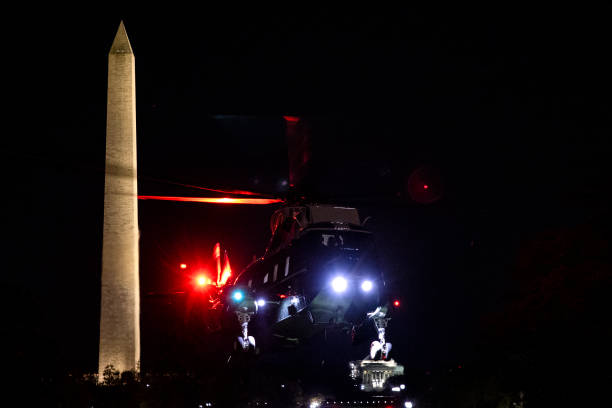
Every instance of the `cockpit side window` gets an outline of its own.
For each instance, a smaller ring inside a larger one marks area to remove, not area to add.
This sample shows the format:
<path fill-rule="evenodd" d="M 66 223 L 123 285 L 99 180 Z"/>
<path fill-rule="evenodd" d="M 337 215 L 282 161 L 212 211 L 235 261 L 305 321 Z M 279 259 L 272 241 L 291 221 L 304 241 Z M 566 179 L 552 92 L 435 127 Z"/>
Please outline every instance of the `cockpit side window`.
<path fill-rule="evenodd" d="M 271 252 L 274 252 L 280 248 L 287 245 L 292 241 L 295 236 L 296 232 L 297 223 L 294 219 L 290 218 L 285 218 L 284 220 L 276 230 L 269 247 Z"/>
<path fill-rule="evenodd" d="M 344 244 L 344 240 L 342 236 L 337 234 L 322 234 L 322 244 L 327 247 L 333 248 L 338 247 L 342 247 Z"/>

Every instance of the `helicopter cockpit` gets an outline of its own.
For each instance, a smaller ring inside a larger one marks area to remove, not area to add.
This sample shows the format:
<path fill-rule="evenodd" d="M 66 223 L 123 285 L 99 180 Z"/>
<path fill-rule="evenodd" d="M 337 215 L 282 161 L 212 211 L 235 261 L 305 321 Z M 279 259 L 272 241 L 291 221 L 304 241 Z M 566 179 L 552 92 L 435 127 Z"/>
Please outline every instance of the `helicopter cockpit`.
<path fill-rule="evenodd" d="M 363 230 L 357 209 L 353 208 L 328 205 L 306 205 L 302 206 L 285 207 L 278 210 L 271 217 L 270 225 L 272 237 L 266 251 L 266 254 L 274 253 L 281 249 L 290 245 L 293 240 L 298 238 L 310 229 L 314 228 L 334 230 L 350 230 L 352 229 Z M 335 237 L 331 236 L 324 240 L 324 245 L 327 246 L 337 244 Z"/>

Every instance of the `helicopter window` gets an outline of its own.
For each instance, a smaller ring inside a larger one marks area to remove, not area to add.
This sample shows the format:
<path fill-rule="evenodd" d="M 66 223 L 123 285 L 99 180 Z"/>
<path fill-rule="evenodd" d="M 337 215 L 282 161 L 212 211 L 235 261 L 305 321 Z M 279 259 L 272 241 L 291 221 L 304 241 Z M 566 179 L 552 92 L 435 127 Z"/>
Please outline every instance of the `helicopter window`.
<path fill-rule="evenodd" d="M 310 230 L 299 239 L 305 244 L 310 245 L 323 246 L 329 248 L 336 248 L 345 251 L 366 251 L 372 247 L 373 243 L 373 239 L 371 233 L 367 232 L 345 231 L 341 232 L 332 231 L 330 230 L 318 231 Z"/>
<path fill-rule="evenodd" d="M 280 228 L 276 228 L 270 244 L 269 249 L 272 252 L 274 252 L 280 248 L 290 243 L 295 236 L 297 229 L 295 219 L 287 218 L 280 224 Z"/>
<path fill-rule="evenodd" d="M 251 288 L 252 286 L 252 280 L 251 278 L 248 282 L 248 287 Z"/>
<path fill-rule="evenodd" d="M 290 257 L 288 256 L 287 255 L 285 265 L 285 269 L 284 276 L 288 276 L 289 272 L 289 267 Z"/>
<path fill-rule="evenodd" d="M 282 212 L 278 211 L 272 216 L 270 226 L 272 234 L 276 234 L 275 233 L 278 227 L 282 222 L 284 217 Z"/>
<path fill-rule="evenodd" d="M 342 236 L 333 234 L 322 234 L 322 244 L 325 246 L 334 248 L 340 246 L 341 248 L 344 244 L 344 241 Z"/>
<path fill-rule="evenodd" d="M 269 275 L 270 274 L 266 273 L 263 279 L 263 282 L 264 284 L 268 282 Z"/>
<path fill-rule="evenodd" d="M 272 277 L 273 282 L 276 282 L 278 274 L 278 264 L 275 264 L 273 272 L 273 279 Z"/>
<path fill-rule="evenodd" d="M 373 243 L 372 235 L 368 233 L 343 233 L 339 236 L 341 244 L 343 250 L 348 251 L 365 251 L 372 247 Z"/>

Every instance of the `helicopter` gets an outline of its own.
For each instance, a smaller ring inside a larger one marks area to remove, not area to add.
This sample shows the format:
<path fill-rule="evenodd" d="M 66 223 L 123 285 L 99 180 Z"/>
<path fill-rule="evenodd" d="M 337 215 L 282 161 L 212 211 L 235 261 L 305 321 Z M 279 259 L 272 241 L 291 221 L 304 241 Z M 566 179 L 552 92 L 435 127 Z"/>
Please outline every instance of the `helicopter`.
<path fill-rule="evenodd" d="M 362 220 L 357 208 L 333 204 L 309 197 L 313 182 L 311 165 L 312 147 L 311 130 L 307 119 L 285 115 L 287 141 L 289 153 L 289 193 L 282 198 L 240 190 L 209 190 L 231 194 L 235 197 L 175 197 L 139 196 L 144 199 L 215 203 L 252 204 L 282 204 L 273 213 L 270 220 L 271 238 L 262 257 L 257 257 L 233 278 L 226 275 L 221 280 L 220 253 L 217 245 L 214 252 L 218 263 L 218 282 L 209 282 L 216 288 L 210 291 L 210 318 L 216 321 L 209 326 L 232 333 L 231 347 L 235 353 L 249 355 L 276 346 L 298 346 L 303 342 L 327 330 L 340 329 L 349 334 L 355 343 L 374 327 L 367 357 L 373 360 L 388 360 L 393 344 L 387 340 L 387 328 L 393 312 L 400 305 L 397 300 L 392 303 L 383 275 L 377 263 L 373 233 L 366 228 L 368 218 Z"/>
<path fill-rule="evenodd" d="M 338 328 L 350 329 L 352 335 L 368 318 L 373 321 L 377 331 L 377 339 L 372 342 L 370 348 L 370 358 L 387 359 L 392 346 L 385 337 L 388 320 L 389 303 L 384 296 L 385 285 L 383 277 L 376 264 L 373 236 L 360 221 L 358 212 L 355 208 L 306 203 L 291 203 L 275 211 L 271 218 L 272 237 L 264 255 L 256 259 L 237 275 L 232 285 L 226 291 L 219 304 L 224 311 L 225 321 L 233 313 L 241 330 L 234 343 L 234 349 L 249 353 L 256 351 L 256 339 L 249 332 L 250 323 L 278 344 L 298 345 L 301 340 L 310 338 L 324 330 Z"/>

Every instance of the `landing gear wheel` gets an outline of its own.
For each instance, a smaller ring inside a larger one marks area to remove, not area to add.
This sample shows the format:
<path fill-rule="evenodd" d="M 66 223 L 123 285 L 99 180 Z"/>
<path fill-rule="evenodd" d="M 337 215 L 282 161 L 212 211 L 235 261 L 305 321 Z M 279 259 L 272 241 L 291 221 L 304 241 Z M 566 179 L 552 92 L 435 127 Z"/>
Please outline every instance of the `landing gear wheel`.
<path fill-rule="evenodd" d="M 247 353 L 251 353 L 256 354 L 256 346 L 255 339 L 252 335 L 245 339 L 239 335 L 234 343 L 234 351 L 241 351 Z"/>
<path fill-rule="evenodd" d="M 385 343 L 381 350 L 381 359 L 384 360 L 388 360 L 390 351 L 391 351 L 392 345 L 391 343 Z"/>
<path fill-rule="evenodd" d="M 382 351 L 382 346 L 380 342 L 378 341 L 373 341 L 370 346 L 370 359 L 374 360 L 378 358 Z"/>
<path fill-rule="evenodd" d="M 386 317 L 386 308 L 378 307 L 376 310 L 367 314 L 368 318 L 372 319 L 377 330 L 378 336 L 378 340 L 373 341 L 370 346 L 370 358 L 373 360 L 377 359 L 388 360 L 392 345 L 386 342 L 385 335 L 387 325 L 390 318 Z"/>
<path fill-rule="evenodd" d="M 234 348 L 234 352 L 238 352 L 239 350 L 246 353 L 256 354 L 256 344 L 254 336 L 248 336 L 248 326 L 251 316 L 254 312 L 250 312 L 245 307 L 244 310 L 237 310 L 235 311 L 237 318 L 242 330 L 242 335 L 237 337 L 233 344 Z"/>

